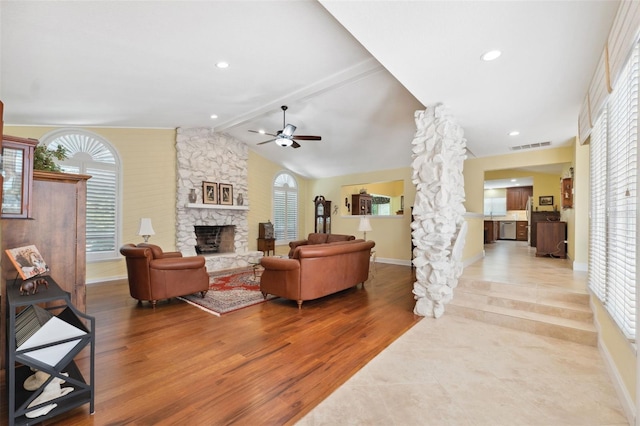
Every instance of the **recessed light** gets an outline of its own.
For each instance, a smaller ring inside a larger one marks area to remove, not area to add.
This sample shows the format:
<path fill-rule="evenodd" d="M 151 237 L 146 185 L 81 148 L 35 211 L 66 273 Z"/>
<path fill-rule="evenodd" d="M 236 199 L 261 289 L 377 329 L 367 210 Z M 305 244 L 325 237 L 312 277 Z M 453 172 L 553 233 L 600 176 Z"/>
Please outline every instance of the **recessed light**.
<path fill-rule="evenodd" d="M 212 119 L 217 119 L 218 117 L 218 115 L 214 114 L 213 114 L 209 117 Z"/>
<path fill-rule="evenodd" d="M 258 133 L 263 135 L 267 132 L 263 129 L 261 129 L 258 131 Z"/>
<path fill-rule="evenodd" d="M 509 136 L 516 136 L 520 134 L 520 132 L 518 131 L 511 131 L 509 134 Z"/>
<path fill-rule="evenodd" d="M 229 63 L 224 61 L 223 61 L 216 63 L 216 67 L 222 69 L 227 68 L 229 67 Z"/>
<path fill-rule="evenodd" d="M 511 182 L 515 182 L 518 180 L 516 179 L 511 179 Z"/>
<path fill-rule="evenodd" d="M 496 59 L 501 55 L 501 51 L 499 50 L 492 50 L 485 53 L 481 56 L 481 59 L 485 61 L 491 61 Z"/>

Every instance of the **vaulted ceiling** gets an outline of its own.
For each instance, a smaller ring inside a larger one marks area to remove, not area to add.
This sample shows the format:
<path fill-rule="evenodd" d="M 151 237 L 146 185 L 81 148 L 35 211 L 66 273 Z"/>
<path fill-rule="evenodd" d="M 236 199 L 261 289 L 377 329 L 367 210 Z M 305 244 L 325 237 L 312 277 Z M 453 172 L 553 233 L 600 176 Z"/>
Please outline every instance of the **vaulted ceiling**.
<path fill-rule="evenodd" d="M 0 98 L 5 104 L 5 125 L 161 128 L 212 127 L 246 143 L 259 154 L 306 177 L 315 178 L 410 166 L 415 110 L 443 102 L 453 118 L 464 128 L 468 146 L 474 156 L 508 154 L 512 146 L 549 141 L 552 148 L 569 144 L 577 133 L 578 111 L 617 9 L 618 1 L 270 1 L 49 1 L 0 1 Z M 282 105 L 288 105 L 286 122 L 297 126 L 296 135 L 322 135 L 322 141 L 302 141 L 299 149 L 283 148 L 274 143 L 256 144 L 271 138 L 248 130 L 275 132 L 283 128 Z M 499 48 L 503 55 L 491 62 L 480 61 L 481 53 Z M 215 67 L 220 60 L 230 63 L 226 70 Z M 521 132 L 517 137 L 507 135 L 514 130 Z"/>

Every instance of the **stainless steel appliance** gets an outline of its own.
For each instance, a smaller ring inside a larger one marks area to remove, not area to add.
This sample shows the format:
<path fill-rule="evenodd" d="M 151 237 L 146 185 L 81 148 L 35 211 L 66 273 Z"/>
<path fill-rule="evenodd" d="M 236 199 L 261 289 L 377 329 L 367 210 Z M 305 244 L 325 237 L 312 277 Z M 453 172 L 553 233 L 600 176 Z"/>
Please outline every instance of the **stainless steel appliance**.
<path fill-rule="evenodd" d="M 516 240 L 516 221 L 500 221 L 500 239 L 512 240 Z"/>

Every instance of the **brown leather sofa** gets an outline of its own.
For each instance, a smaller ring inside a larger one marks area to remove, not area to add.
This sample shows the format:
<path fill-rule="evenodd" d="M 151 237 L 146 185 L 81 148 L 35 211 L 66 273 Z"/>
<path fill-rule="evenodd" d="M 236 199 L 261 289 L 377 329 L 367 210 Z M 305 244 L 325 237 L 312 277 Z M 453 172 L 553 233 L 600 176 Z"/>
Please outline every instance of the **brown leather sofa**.
<path fill-rule="evenodd" d="M 336 234 L 314 233 L 310 233 L 307 239 L 293 241 L 289 243 L 290 250 L 289 254 L 289 258 L 292 258 L 295 250 L 298 246 L 305 245 L 332 243 L 342 241 L 346 241 L 355 240 L 355 236 L 351 235 Z"/>
<path fill-rule="evenodd" d="M 304 300 L 313 300 L 355 286 L 361 282 L 364 288 L 364 283 L 368 278 L 371 249 L 375 246 L 375 241 L 351 240 L 340 242 L 322 244 L 302 245 L 297 247 L 294 252 L 292 258 L 265 257 L 261 258 L 261 264 L 264 268 L 260 282 L 260 287 L 264 297 L 270 294 L 289 299 L 296 300 L 300 309 Z"/>
<path fill-rule="evenodd" d="M 200 292 L 203 299 L 209 288 L 209 276 L 206 270 L 204 256 L 198 256 L 182 257 L 181 252 L 163 252 L 159 246 L 143 243 L 138 245 L 126 244 L 120 248 L 120 252 L 126 259 L 130 295 L 140 303 L 144 300 L 150 301 L 154 308 L 158 300 L 187 295 Z"/>

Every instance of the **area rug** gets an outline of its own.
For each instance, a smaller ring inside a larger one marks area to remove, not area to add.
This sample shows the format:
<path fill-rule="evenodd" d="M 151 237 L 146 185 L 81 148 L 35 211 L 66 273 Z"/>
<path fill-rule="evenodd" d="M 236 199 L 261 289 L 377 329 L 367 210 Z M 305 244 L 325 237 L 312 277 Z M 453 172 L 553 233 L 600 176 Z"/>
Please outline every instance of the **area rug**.
<path fill-rule="evenodd" d="M 215 315 L 220 316 L 246 307 L 265 302 L 259 286 L 259 277 L 254 276 L 253 269 L 249 269 L 218 275 L 214 275 L 210 277 L 210 285 L 209 290 L 204 299 L 198 294 L 178 297 L 190 304 L 200 308 Z M 267 300 L 275 297 L 270 295 Z"/>

